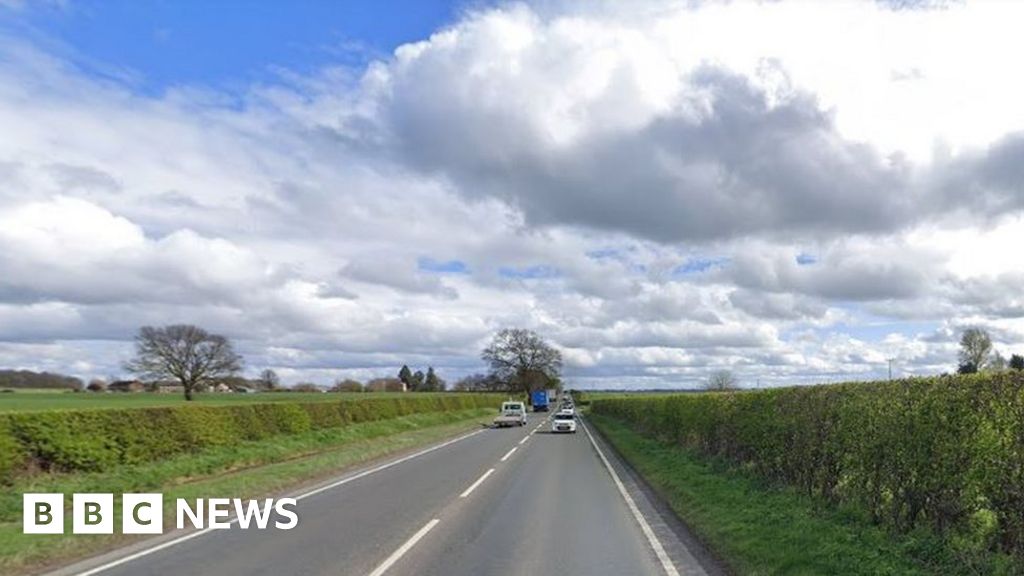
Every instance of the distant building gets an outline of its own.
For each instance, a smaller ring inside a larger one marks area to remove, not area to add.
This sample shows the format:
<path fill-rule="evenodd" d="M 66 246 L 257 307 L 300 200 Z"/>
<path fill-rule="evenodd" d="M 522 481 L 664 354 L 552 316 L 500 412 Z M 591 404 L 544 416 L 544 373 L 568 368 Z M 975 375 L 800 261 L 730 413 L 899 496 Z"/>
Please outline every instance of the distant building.
<path fill-rule="evenodd" d="M 159 393 L 163 393 L 184 394 L 184 386 L 183 386 L 175 381 L 161 381 L 155 383 L 155 391 Z"/>
<path fill-rule="evenodd" d="M 145 391 L 146 387 L 144 383 L 138 380 L 121 380 L 110 383 L 107 387 L 107 391 L 112 392 L 117 392 L 136 393 Z"/>

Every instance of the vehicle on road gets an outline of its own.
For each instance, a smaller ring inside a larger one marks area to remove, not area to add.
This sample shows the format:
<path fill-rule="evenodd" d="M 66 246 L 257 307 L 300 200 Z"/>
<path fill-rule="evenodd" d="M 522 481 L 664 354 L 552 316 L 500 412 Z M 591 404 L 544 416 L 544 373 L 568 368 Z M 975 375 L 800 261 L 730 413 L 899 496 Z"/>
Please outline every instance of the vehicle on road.
<path fill-rule="evenodd" d="M 499 427 L 522 426 L 526 426 L 526 407 L 524 402 L 518 401 L 509 401 L 502 403 L 499 416 L 494 419 L 494 426 Z"/>
<path fill-rule="evenodd" d="M 563 411 L 559 411 L 552 420 L 551 432 L 556 433 L 571 433 L 575 434 L 577 430 L 577 423 L 574 415 Z"/>
<path fill-rule="evenodd" d="M 549 399 L 547 390 L 536 390 L 531 393 L 531 402 L 534 412 L 547 412 L 549 409 Z"/>
<path fill-rule="evenodd" d="M 575 410 L 574 406 L 570 403 L 571 404 L 563 404 L 557 413 L 560 414 L 566 413 L 571 416 L 575 416 Z"/>

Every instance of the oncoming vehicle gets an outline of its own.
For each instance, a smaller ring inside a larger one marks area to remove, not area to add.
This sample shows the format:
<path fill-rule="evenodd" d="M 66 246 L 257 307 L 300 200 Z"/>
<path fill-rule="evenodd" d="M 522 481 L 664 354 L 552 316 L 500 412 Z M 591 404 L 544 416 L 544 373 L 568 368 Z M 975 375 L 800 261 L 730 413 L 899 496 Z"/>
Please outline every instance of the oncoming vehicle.
<path fill-rule="evenodd" d="M 551 432 L 558 433 L 566 432 L 575 434 L 577 430 L 577 423 L 574 415 L 563 410 L 555 414 L 552 420 Z"/>
<path fill-rule="evenodd" d="M 526 407 L 524 402 L 518 401 L 509 401 L 502 403 L 499 416 L 494 421 L 495 427 L 520 426 L 525 426 L 526 422 Z"/>

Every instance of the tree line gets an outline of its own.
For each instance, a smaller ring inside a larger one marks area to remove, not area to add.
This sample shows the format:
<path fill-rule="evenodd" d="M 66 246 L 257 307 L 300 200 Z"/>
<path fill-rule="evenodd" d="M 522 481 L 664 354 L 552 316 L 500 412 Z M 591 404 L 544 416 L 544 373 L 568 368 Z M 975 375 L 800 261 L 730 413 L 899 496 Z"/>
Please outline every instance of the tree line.
<path fill-rule="evenodd" d="M 79 378 L 47 372 L 37 372 L 26 370 L 0 370 L 0 388 L 15 389 L 62 389 L 81 390 L 84 382 Z"/>
<path fill-rule="evenodd" d="M 234 351 L 232 343 L 225 337 L 191 325 L 171 325 L 162 327 L 143 326 L 135 338 L 135 356 L 124 365 L 125 369 L 140 378 L 155 382 L 171 381 L 181 386 L 187 401 L 212 384 L 238 378 L 237 373 L 242 369 L 242 357 Z M 489 373 L 472 375 L 458 381 L 453 388 L 459 391 L 503 391 L 528 393 L 534 390 L 560 387 L 561 353 L 536 333 L 527 329 L 510 328 L 499 330 L 480 354 L 490 369 Z M 414 371 L 404 364 L 395 378 L 378 378 L 364 384 L 354 379 L 339 380 L 328 390 L 336 392 L 381 391 L 439 392 L 447 389 L 447 384 L 430 365 L 426 371 Z M 256 389 L 272 391 L 283 388 L 276 373 L 268 368 L 253 383 Z M 289 389 L 296 391 L 329 391 L 313 383 L 301 382 Z"/>

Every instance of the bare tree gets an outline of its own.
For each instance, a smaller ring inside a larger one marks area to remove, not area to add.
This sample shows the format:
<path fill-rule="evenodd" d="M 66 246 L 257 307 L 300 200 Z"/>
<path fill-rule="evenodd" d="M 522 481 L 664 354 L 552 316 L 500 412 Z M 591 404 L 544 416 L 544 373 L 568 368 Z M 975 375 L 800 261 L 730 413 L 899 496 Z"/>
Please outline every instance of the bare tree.
<path fill-rule="evenodd" d="M 973 367 L 973 372 L 981 371 L 985 366 L 992 349 L 992 342 L 990 336 L 984 329 L 974 327 L 966 329 L 963 333 L 960 342 L 960 347 L 959 358 L 961 367 L 966 366 Z"/>
<path fill-rule="evenodd" d="M 231 344 L 225 337 L 209 333 L 198 327 L 190 325 L 172 325 L 163 327 L 143 326 L 135 338 L 136 357 L 124 365 L 127 370 L 144 378 L 156 380 L 175 379 L 183 386 L 186 400 L 192 400 L 195 392 L 203 388 L 215 379 L 232 375 L 241 369 L 241 357 L 235 353 Z"/>
<path fill-rule="evenodd" d="M 329 390 L 332 392 L 364 392 L 364 387 L 362 383 L 353 379 L 340 379 L 335 381 L 334 386 Z"/>
<path fill-rule="evenodd" d="M 728 370 L 719 370 L 712 373 L 708 378 L 706 385 L 707 390 L 720 391 L 731 390 L 738 387 L 738 381 L 734 374 Z"/>
<path fill-rule="evenodd" d="M 522 329 L 502 329 L 494 337 L 491 343 L 482 353 L 482 359 L 489 364 L 494 374 L 512 389 L 527 392 L 536 389 L 546 388 L 557 381 L 562 365 L 561 353 L 533 331 Z"/>
<path fill-rule="evenodd" d="M 274 390 L 280 388 L 280 378 L 273 369 L 265 369 L 260 374 L 257 381 L 261 389 L 268 390 Z"/>
<path fill-rule="evenodd" d="M 464 377 L 456 382 L 452 389 L 456 391 L 502 391 L 506 389 L 506 385 L 502 381 L 492 374 L 486 375 L 477 373 Z"/>

